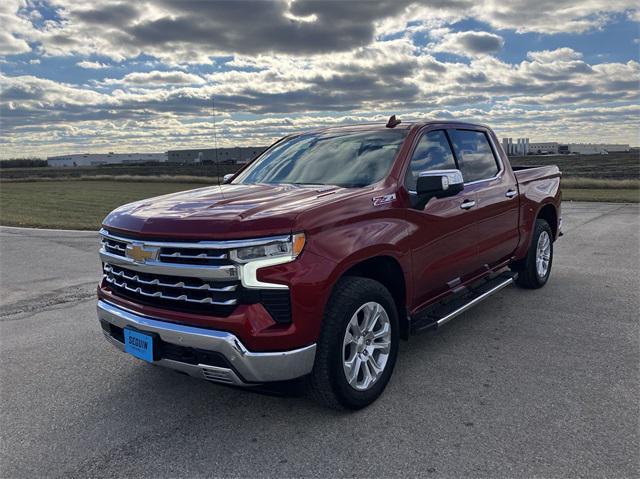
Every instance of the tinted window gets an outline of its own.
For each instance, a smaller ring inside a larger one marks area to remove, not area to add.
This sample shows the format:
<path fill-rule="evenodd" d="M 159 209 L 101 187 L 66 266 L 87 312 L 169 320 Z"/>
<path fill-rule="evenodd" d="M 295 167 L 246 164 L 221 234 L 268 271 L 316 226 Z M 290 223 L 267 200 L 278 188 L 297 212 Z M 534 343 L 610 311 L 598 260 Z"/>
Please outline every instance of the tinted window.
<path fill-rule="evenodd" d="M 450 135 L 460 168 L 462 172 L 465 182 L 470 182 L 494 177 L 498 173 L 499 168 L 487 138 L 484 132 L 465 130 L 450 130 Z"/>
<path fill-rule="evenodd" d="M 234 180 L 234 184 L 266 183 L 271 184 L 311 184 L 334 185 L 346 187 L 359 187 L 369 185 L 382 179 L 388 174 L 397 152 L 405 139 L 407 130 L 395 130 L 387 129 L 376 131 L 356 131 L 324 132 L 299 135 L 280 142 L 264 153 Z"/>
<path fill-rule="evenodd" d="M 444 131 L 431 131 L 422 136 L 413 154 L 406 178 L 406 185 L 409 190 L 415 190 L 418 176 L 420 172 L 431 170 L 456 169 L 455 161 Z"/>

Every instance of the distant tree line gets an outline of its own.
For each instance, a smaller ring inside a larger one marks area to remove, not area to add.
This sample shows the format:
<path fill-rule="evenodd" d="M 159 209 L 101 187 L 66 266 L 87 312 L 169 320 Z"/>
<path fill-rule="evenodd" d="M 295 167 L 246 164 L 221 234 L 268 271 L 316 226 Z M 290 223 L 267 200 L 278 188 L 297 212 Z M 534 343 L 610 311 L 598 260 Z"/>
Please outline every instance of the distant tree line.
<path fill-rule="evenodd" d="M 0 160 L 0 169 L 5 168 L 26 168 L 47 167 L 47 161 L 39 158 L 11 158 L 13 159 Z"/>

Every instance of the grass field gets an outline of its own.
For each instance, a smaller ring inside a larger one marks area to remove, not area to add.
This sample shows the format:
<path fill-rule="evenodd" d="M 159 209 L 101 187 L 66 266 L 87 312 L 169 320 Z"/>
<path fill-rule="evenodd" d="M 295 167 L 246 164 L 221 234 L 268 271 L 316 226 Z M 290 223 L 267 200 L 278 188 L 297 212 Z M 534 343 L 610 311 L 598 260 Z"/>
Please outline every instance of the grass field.
<path fill-rule="evenodd" d="M 562 197 L 564 201 L 583 201 L 606 202 L 627 203 L 636 202 L 640 202 L 640 189 L 595 189 L 573 188 L 564 188 L 562 191 Z"/>
<path fill-rule="evenodd" d="M 214 164 L 190 164 L 163 163 L 159 164 L 137 165 L 120 164 L 82 167 L 50 167 L 28 168 L 0 168 L 0 181 L 21 180 L 84 178 L 90 177 L 95 178 L 103 177 L 108 178 L 125 176 L 142 177 L 161 177 L 165 178 L 184 177 L 216 177 L 237 171 L 242 165 L 230 165 L 222 164 L 218 166 Z"/>
<path fill-rule="evenodd" d="M 206 186 L 201 183 L 178 183 L 103 181 L 50 181 L 46 182 L 22 182 L 0 183 L 0 225 L 31 227 L 98 230 L 101 221 L 111 210 L 125 203 L 154 196 Z"/>
<path fill-rule="evenodd" d="M 131 181 L 68 181 L 0 182 L 0 224 L 11 226 L 98 230 L 101 221 L 111 210 L 125 203 L 154 196 L 206 186 L 201 180 L 197 182 L 167 183 L 155 181 L 135 182 Z M 640 190 L 636 188 L 587 189 L 577 188 L 565 188 L 563 192 L 563 200 L 622 202 L 640 202 Z"/>
<path fill-rule="evenodd" d="M 140 176 L 151 177 L 155 176 L 167 178 L 184 177 L 215 177 L 234 172 L 241 166 L 222 164 L 218 166 L 210 163 L 198 164 L 167 163 L 141 165 L 121 164 L 81 167 L 63 167 L 15 168 L 0 168 L 0 181 L 21 180 L 99 177 Z M 513 165 L 528 166 L 557 164 L 562 171 L 564 179 L 573 177 L 604 179 L 640 179 L 640 159 L 638 150 L 628 152 L 612 153 L 608 155 L 537 155 L 509 158 Z"/>
<path fill-rule="evenodd" d="M 521 166 L 536 166 L 557 165 L 563 173 L 563 178 L 574 178 L 572 177 L 607 179 L 640 179 L 640 156 L 637 150 L 625 153 L 614 153 L 607 155 L 534 155 L 522 157 L 510 157 L 511 164 Z"/>

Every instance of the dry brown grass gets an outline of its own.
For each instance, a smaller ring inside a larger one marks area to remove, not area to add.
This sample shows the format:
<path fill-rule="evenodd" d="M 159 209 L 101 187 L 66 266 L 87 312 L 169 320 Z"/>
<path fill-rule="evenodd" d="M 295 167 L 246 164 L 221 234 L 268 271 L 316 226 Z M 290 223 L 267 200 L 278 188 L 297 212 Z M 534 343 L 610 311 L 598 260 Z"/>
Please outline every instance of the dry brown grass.
<path fill-rule="evenodd" d="M 10 178 L 2 179 L 1 183 L 47 182 L 102 181 L 126 182 L 147 183 L 188 183 L 217 184 L 218 181 L 216 177 L 203 177 L 184 175 L 172 176 L 174 175 L 108 175 L 90 175 L 84 176 L 61 178 L 46 177 L 32 178 Z"/>
<path fill-rule="evenodd" d="M 208 177 L 184 175 L 88 175 L 71 178 L 50 178 L 46 177 L 36 178 L 7 178 L 2 180 L 2 183 L 27 182 L 78 181 L 104 181 L 125 182 L 148 183 L 194 183 L 214 185 L 218 183 L 217 177 Z M 569 189 L 640 189 L 640 180 L 634 179 L 606 179 L 575 177 L 571 178 L 562 178 L 562 187 Z"/>
<path fill-rule="evenodd" d="M 562 188 L 573 189 L 640 189 L 640 180 L 636 179 L 615 179 L 597 178 L 572 177 L 568 178 L 563 178 L 561 184 Z"/>

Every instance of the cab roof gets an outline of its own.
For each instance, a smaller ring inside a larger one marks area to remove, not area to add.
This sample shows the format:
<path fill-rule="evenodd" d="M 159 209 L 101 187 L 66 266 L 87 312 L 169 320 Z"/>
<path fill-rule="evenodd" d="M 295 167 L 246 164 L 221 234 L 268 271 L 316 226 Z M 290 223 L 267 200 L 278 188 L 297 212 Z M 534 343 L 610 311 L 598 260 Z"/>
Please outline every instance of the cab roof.
<path fill-rule="evenodd" d="M 350 131 L 393 130 L 409 130 L 413 128 L 420 128 L 429 125 L 434 124 L 459 128 L 489 128 L 487 125 L 476 123 L 465 122 L 453 120 L 439 120 L 410 121 L 403 121 L 394 127 L 388 127 L 386 123 L 382 122 L 377 122 L 354 124 L 334 126 L 327 127 L 310 130 L 310 132 L 327 132 Z"/>

